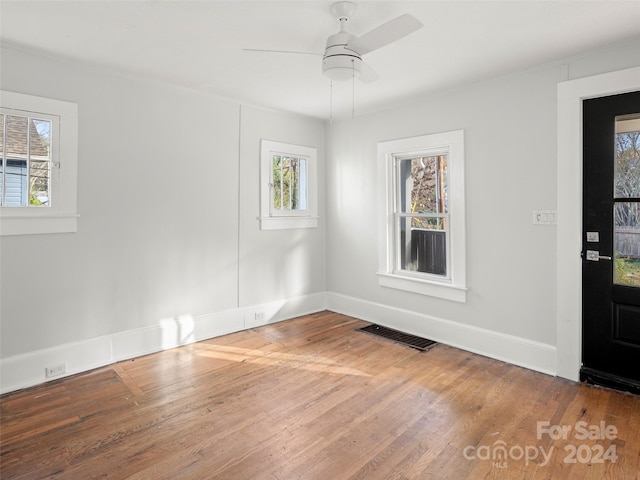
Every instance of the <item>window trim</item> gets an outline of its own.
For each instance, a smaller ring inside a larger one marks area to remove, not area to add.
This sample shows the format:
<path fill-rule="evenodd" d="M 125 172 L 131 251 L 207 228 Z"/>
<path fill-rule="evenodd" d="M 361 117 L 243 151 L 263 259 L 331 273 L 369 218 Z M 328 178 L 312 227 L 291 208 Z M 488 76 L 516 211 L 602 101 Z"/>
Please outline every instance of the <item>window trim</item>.
<path fill-rule="evenodd" d="M 52 149 L 50 191 L 51 207 L 0 207 L 0 219 L 2 224 L 0 236 L 12 235 L 77 232 L 77 167 L 78 121 L 77 104 L 53 99 L 0 90 L 0 107 L 33 116 L 44 115 L 58 118 L 57 134 L 52 132 Z"/>
<path fill-rule="evenodd" d="M 378 237 L 379 244 L 378 281 L 380 286 L 466 303 L 466 254 L 464 160 L 464 130 L 453 131 L 378 142 L 378 178 L 380 192 L 378 210 L 379 214 Z M 448 203 L 449 225 L 447 232 L 447 245 L 448 269 L 447 276 L 441 278 L 436 275 L 395 270 L 395 257 L 397 253 L 395 238 L 395 218 L 394 205 L 397 197 L 395 167 L 396 159 L 412 156 L 429 156 L 432 152 L 448 152 Z"/>
<path fill-rule="evenodd" d="M 317 148 L 290 144 L 263 139 L 261 139 L 260 168 L 260 230 L 269 230 L 303 228 L 314 228 L 318 227 L 317 204 Z M 307 183 L 306 187 L 307 199 L 307 210 L 296 212 L 280 212 L 272 210 L 273 187 L 272 189 L 273 166 L 272 159 L 275 154 L 306 159 L 306 164 Z"/>

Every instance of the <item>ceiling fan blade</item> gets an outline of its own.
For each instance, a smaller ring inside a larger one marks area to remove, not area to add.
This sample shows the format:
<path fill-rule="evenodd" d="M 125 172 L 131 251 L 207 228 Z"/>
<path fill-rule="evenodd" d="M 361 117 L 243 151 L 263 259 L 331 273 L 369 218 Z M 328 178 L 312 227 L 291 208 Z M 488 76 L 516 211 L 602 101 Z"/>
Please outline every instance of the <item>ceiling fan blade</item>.
<path fill-rule="evenodd" d="M 370 83 L 375 81 L 379 79 L 379 77 L 375 71 L 367 64 L 364 62 L 362 62 L 361 67 L 361 72 L 358 79 L 364 83 Z"/>
<path fill-rule="evenodd" d="M 362 55 L 387 45 L 406 36 L 423 27 L 423 24 L 416 18 L 408 14 L 404 14 L 368 32 L 348 43 L 345 48 Z"/>
<path fill-rule="evenodd" d="M 245 48 L 242 50 L 246 52 L 263 53 L 271 53 L 290 54 L 313 55 L 318 56 L 322 56 L 322 53 L 312 52 L 291 51 L 279 50 L 259 49 Z"/>

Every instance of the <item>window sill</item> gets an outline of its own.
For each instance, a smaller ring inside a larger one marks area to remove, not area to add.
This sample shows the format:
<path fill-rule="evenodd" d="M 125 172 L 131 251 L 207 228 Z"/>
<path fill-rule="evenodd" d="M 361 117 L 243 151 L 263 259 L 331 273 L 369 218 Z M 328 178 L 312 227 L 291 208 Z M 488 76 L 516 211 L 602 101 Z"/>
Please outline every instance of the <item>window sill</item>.
<path fill-rule="evenodd" d="M 3 214 L 0 218 L 0 236 L 38 234 L 63 233 L 72 233 L 77 232 L 77 220 L 80 215 L 74 214 L 30 215 L 7 215 Z"/>
<path fill-rule="evenodd" d="M 462 303 L 466 303 L 466 287 L 459 286 L 415 278 L 384 273 L 377 273 L 378 277 L 379 285 L 384 287 L 397 289 L 419 294 L 431 296 Z"/>
<path fill-rule="evenodd" d="M 318 224 L 318 217 L 302 217 L 290 216 L 288 217 L 259 217 L 261 230 L 295 229 L 300 228 L 317 228 Z"/>

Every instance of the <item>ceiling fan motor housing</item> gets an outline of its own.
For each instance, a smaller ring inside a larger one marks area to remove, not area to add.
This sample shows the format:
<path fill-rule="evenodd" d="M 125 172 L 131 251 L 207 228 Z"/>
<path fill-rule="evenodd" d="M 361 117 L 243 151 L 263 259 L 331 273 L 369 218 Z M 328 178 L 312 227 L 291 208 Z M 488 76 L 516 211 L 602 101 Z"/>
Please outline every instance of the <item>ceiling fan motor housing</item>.
<path fill-rule="evenodd" d="M 342 31 L 328 37 L 325 53 L 323 59 L 322 71 L 324 75 L 335 81 L 344 81 L 360 75 L 362 68 L 362 61 L 361 57 L 357 52 L 347 49 L 346 45 L 356 37 L 344 31 Z"/>

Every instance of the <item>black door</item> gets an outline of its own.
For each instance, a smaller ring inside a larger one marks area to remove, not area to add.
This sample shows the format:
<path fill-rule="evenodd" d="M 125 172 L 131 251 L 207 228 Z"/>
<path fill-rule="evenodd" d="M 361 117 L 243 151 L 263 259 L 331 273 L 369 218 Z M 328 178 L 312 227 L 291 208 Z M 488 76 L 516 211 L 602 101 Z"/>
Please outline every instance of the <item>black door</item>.
<path fill-rule="evenodd" d="M 584 174 L 583 223 L 583 327 L 581 380 L 640 393 L 640 91 L 583 101 L 583 170 Z"/>

